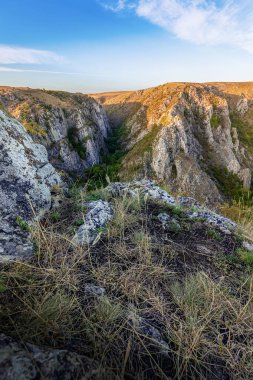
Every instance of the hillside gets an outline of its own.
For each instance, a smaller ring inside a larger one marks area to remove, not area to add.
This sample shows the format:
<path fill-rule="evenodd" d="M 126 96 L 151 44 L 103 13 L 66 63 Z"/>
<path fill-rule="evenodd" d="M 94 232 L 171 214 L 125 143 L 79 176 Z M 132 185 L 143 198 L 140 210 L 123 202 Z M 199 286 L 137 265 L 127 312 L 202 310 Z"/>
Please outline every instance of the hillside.
<path fill-rule="evenodd" d="M 85 95 L 23 88 L 0 87 L 0 326 L 0 379 L 20 380 L 20 373 L 27 380 L 205 380 L 251 380 L 253 376 L 252 348 L 253 344 L 253 297 L 252 293 L 253 247 L 253 195 L 251 187 L 252 163 L 252 109 L 251 84 L 245 84 L 243 93 L 239 84 L 171 84 L 136 92 L 92 95 L 104 103 L 105 110 L 93 99 Z"/>
<path fill-rule="evenodd" d="M 47 149 L 50 161 L 58 170 L 62 170 L 66 174 L 77 174 L 82 176 L 85 169 L 97 163 L 101 162 L 103 155 L 107 153 L 107 149 L 105 141 L 110 129 L 105 113 L 101 106 L 92 99 L 85 95 L 81 94 L 73 94 L 61 91 L 51 91 L 22 88 L 0 87 L 0 102 L 10 114 L 21 122 L 33 140 L 44 145 Z"/>
<path fill-rule="evenodd" d="M 251 186 L 251 180 L 253 165 L 253 83 L 215 83 L 203 84 L 171 83 L 149 89 L 133 92 L 117 93 L 102 95 L 104 106 L 112 126 L 121 129 L 122 133 L 121 142 L 122 149 L 127 153 L 123 161 L 120 173 L 120 178 L 127 179 L 146 176 L 154 178 L 167 184 L 174 191 L 192 195 L 203 201 L 212 202 L 219 202 L 228 195 L 234 195 L 240 187 L 248 190 Z"/>

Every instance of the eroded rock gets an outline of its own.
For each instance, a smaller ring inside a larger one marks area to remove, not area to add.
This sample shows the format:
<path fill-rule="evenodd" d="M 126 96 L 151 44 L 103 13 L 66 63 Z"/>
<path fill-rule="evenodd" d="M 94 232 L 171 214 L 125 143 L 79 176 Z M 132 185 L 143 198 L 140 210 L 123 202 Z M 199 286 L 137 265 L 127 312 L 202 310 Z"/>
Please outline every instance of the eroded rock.
<path fill-rule="evenodd" d="M 9 379 L 14 380 L 41 380 L 65 380 L 88 379 L 98 379 L 95 375 L 96 365 L 93 361 L 87 358 L 65 350 L 60 350 L 43 348 L 30 344 L 23 345 L 14 341 L 13 339 L 3 334 L 0 334 L 0 379 L 5 380 Z"/>
<path fill-rule="evenodd" d="M 115 197 L 119 196 L 121 197 L 125 195 L 132 197 L 142 196 L 158 201 L 164 202 L 170 205 L 175 205 L 176 203 L 175 199 L 171 196 L 164 190 L 157 186 L 154 181 L 142 179 L 144 180 L 137 181 L 127 182 L 129 183 L 118 182 L 110 184 L 107 188 L 108 192 L 112 194 Z"/>
<path fill-rule="evenodd" d="M 80 226 L 74 238 L 74 243 L 81 245 L 93 243 L 100 232 L 99 229 L 104 228 L 108 222 L 112 219 L 113 215 L 113 211 L 111 205 L 107 202 L 100 200 L 98 201 L 90 202 L 86 204 L 87 208 L 87 212 L 84 219 L 84 224 Z"/>
<path fill-rule="evenodd" d="M 4 112 L 0 111 L 0 260 L 6 260 L 20 258 L 31 255 L 33 248 L 25 223 L 35 218 L 40 218 L 44 212 L 50 209 L 52 200 L 51 195 L 51 188 L 55 185 L 62 185 L 62 180 L 54 168 L 49 162 L 47 152 L 44 146 L 34 143 L 21 124 L 16 120 L 10 117 Z M 17 224 L 17 216 L 20 220 Z"/>
<path fill-rule="evenodd" d="M 203 220 L 211 226 L 219 228 L 220 230 L 226 234 L 231 234 L 231 231 L 235 231 L 237 224 L 231 220 L 214 212 L 210 211 L 202 210 L 198 210 L 200 211 L 188 211 L 186 214 L 189 219 L 199 219 Z"/>

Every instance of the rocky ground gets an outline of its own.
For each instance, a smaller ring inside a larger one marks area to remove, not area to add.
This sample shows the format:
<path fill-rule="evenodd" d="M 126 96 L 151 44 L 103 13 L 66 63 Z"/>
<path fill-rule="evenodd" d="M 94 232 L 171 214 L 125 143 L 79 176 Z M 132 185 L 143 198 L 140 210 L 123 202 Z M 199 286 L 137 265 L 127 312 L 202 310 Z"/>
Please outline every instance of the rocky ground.
<path fill-rule="evenodd" d="M 0 281 L 0 316 L 2 333 L 0 347 L 1 378 L 20 379 L 20 372 L 26 374 L 26 379 L 42 378 L 53 379 L 220 379 L 252 379 L 252 278 L 251 271 L 253 247 L 240 236 L 235 223 L 205 208 L 192 198 L 182 197 L 175 198 L 151 181 L 142 180 L 129 183 L 113 183 L 104 189 L 86 193 L 84 188 L 72 188 L 67 196 L 62 196 L 62 202 L 59 208 L 46 214 L 40 222 L 30 226 L 36 253 L 29 261 L 2 266 Z"/>

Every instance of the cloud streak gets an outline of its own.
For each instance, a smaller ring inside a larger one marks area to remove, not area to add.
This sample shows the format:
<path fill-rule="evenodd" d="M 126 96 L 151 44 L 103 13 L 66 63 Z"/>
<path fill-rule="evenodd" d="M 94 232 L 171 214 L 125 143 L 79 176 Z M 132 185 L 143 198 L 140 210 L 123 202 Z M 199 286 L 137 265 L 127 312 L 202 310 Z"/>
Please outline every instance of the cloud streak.
<path fill-rule="evenodd" d="M 196 44 L 216 45 L 225 44 L 235 46 L 253 53 L 253 6 L 250 0 L 235 1 L 233 0 L 158 0 L 120 0 L 109 4 L 109 9 L 117 12 L 121 12 L 128 8 L 132 8 L 137 15 L 166 30 L 178 38 Z"/>
<path fill-rule="evenodd" d="M 5 45 L 0 45 L 0 64 L 42 64 L 59 63 L 63 61 L 63 57 L 62 57 L 55 53 L 50 51 L 44 50 L 31 49 L 22 47 L 18 47 Z"/>

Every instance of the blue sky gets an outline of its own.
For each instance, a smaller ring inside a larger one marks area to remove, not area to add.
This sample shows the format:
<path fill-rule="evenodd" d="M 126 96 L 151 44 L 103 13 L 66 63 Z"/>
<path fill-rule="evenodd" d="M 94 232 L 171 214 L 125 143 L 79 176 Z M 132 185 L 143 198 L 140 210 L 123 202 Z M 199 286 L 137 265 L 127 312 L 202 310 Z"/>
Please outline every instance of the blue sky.
<path fill-rule="evenodd" d="M 25 86 L 86 92 L 92 92 L 139 89 L 157 85 L 167 82 L 182 81 L 202 82 L 207 81 L 253 81 L 253 4 L 251 0 L 233 1 L 229 0 L 74 0 L 9 0 L 1 3 L 0 64 L 0 85 Z"/>

